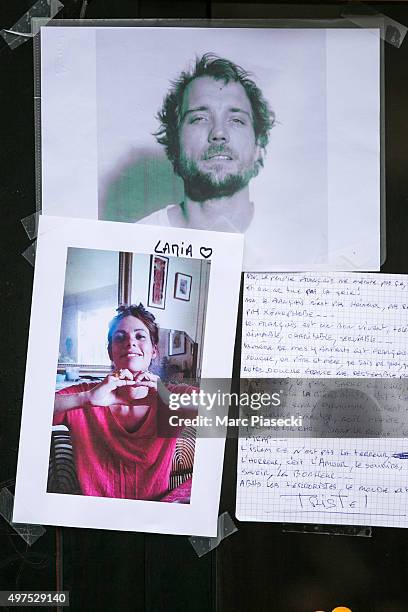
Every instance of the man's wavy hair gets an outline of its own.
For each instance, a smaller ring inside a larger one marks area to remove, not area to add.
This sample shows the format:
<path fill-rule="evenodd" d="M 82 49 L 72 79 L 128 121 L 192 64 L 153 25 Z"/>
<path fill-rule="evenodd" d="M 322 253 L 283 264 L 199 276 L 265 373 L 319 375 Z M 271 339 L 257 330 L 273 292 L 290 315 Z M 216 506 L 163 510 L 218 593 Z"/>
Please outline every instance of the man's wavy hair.
<path fill-rule="evenodd" d="M 177 79 L 171 82 L 171 87 L 164 100 L 162 108 L 158 113 L 157 118 L 160 122 L 160 127 L 154 134 L 158 142 L 164 146 L 168 157 L 172 163 L 175 171 L 178 172 L 179 147 L 178 133 L 181 120 L 181 109 L 186 88 L 193 80 L 199 77 L 208 76 L 225 83 L 238 82 L 243 86 L 250 102 L 252 109 L 254 131 L 257 144 L 264 150 L 268 144 L 269 133 L 275 122 L 275 115 L 269 106 L 261 91 L 250 77 L 250 73 L 231 61 L 206 52 L 201 58 L 196 57 L 195 67 L 189 71 L 183 71 Z M 263 166 L 263 160 L 259 159 L 259 164 Z"/>
<path fill-rule="evenodd" d="M 157 350 L 159 341 L 159 328 L 155 320 L 154 315 L 145 308 L 141 302 L 139 305 L 131 304 L 133 305 L 122 305 L 117 308 L 118 314 L 113 318 L 109 324 L 108 335 L 108 354 L 111 359 L 112 343 L 113 334 L 120 321 L 127 316 L 132 316 L 142 321 L 147 327 L 153 347 Z"/>

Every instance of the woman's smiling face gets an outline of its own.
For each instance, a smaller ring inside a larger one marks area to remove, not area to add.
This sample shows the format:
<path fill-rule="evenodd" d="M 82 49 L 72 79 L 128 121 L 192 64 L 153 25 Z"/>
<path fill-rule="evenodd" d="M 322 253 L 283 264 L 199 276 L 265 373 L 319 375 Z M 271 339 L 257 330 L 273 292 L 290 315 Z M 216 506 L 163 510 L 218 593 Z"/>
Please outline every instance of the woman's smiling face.
<path fill-rule="evenodd" d="M 126 316 L 120 320 L 113 332 L 110 356 L 116 368 L 121 369 L 128 369 L 133 373 L 147 371 L 153 358 L 157 356 L 157 351 L 151 340 L 150 333 L 145 324 L 139 319 L 133 316 Z"/>

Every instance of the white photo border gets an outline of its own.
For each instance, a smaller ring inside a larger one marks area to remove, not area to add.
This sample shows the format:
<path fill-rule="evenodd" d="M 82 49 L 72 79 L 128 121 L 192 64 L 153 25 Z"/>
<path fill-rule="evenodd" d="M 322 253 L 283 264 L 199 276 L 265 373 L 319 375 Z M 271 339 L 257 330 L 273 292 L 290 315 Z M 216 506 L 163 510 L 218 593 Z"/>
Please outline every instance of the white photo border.
<path fill-rule="evenodd" d="M 83 219 L 42 216 L 39 224 L 26 374 L 13 518 L 13 522 L 118 530 L 206 536 L 216 536 L 225 438 L 197 438 L 191 499 L 189 504 L 171 504 L 137 500 L 105 498 L 51 493 L 47 493 L 47 483 L 52 416 L 54 407 L 55 376 L 58 353 L 67 251 L 68 247 L 147 253 L 156 253 L 165 243 L 191 245 L 193 258 L 207 259 L 199 253 L 202 246 L 205 256 L 212 250 L 201 378 L 231 378 L 243 252 L 243 235 L 173 228 L 168 228 Z M 178 255 L 185 258 L 185 252 Z"/>

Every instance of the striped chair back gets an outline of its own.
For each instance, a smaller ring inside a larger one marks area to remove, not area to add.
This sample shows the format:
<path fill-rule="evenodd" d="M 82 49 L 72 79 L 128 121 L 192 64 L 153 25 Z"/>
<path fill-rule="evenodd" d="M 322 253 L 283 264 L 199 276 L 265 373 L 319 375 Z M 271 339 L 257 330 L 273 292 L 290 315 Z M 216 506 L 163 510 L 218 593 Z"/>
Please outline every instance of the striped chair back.
<path fill-rule="evenodd" d="M 77 477 L 70 432 L 65 426 L 54 426 L 52 430 L 50 456 L 47 491 L 55 493 L 80 494 L 80 487 Z"/>
<path fill-rule="evenodd" d="M 177 441 L 173 457 L 169 485 L 169 490 L 172 490 L 179 486 L 189 478 L 192 477 L 193 471 L 195 447 L 196 431 L 194 427 L 186 427 L 181 433 Z"/>
<path fill-rule="evenodd" d="M 79 483 L 77 477 L 74 457 L 70 433 L 68 429 L 64 426 L 53 426 L 52 431 L 47 492 L 55 493 L 76 494 L 81 494 Z M 193 471 L 195 444 L 195 438 L 196 432 L 194 427 L 187 427 L 181 433 L 177 441 L 173 457 L 169 483 L 169 491 L 180 485 L 193 475 Z"/>

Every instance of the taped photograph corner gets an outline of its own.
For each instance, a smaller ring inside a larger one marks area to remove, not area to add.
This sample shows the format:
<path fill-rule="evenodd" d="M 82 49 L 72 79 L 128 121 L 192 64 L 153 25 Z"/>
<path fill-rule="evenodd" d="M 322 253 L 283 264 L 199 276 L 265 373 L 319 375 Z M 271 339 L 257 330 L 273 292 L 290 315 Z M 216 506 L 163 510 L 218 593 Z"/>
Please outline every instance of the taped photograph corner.
<path fill-rule="evenodd" d="M 243 233 L 245 237 L 244 270 L 357 270 L 378 271 L 385 258 L 383 229 L 384 205 L 382 107 L 382 40 L 379 28 L 363 28 L 345 20 L 324 21 L 320 28 L 315 21 L 289 22 L 283 27 L 269 20 L 266 27 L 230 24 L 227 20 L 204 28 L 199 22 L 189 26 L 135 24 L 119 27 L 92 22 L 86 27 L 64 27 L 64 21 L 42 28 L 36 63 L 41 106 L 37 113 L 41 144 L 41 164 L 37 166 L 40 206 L 45 214 Z"/>
<path fill-rule="evenodd" d="M 198 439 L 193 427 L 184 427 L 181 419 L 165 436 L 162 423 L 169 423 L 169 398 L 172 393 L 191 394 L 199 389 L 201 378 L 231 377 L 236 318 L 242 265 L 243 235 L 41 215 L 39 225 L 13 521 L 78 527 L 208 536 L 216 535 L 225 439 Z M 188 300 L 175 297 L 176 280 L 185 275 L 189 280 Z M 180 409 L 190 416 L 198 410 L 189 406 Z"/>

